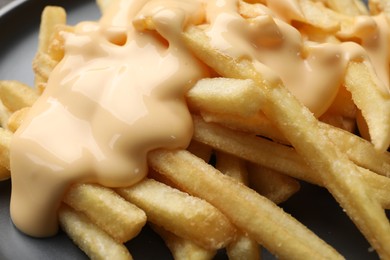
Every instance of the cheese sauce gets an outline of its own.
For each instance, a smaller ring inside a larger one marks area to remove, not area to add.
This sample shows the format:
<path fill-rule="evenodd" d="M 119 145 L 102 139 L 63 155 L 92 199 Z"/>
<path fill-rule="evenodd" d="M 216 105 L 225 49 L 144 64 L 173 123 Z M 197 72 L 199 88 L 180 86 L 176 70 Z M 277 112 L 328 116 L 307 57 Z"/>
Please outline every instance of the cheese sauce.
<path fill-rule="evenodd" d="M 51 74 L 46 89 L 14 136 L 11 146 L 11 160 L 12 182 L 11 211 L 12 220 L 18 228 L 29 235 L 41 237 L 55 234 L 58 228 L 57 210 L 63 196 L 73 182 L 91 182 L 110 187 L 129 186 L 141 180 L 147 173 L 146 153 L 157 148 L 186 148 L 192 138 L 192 120 L 185 102 L 185 93 L 197 80 L 208 76 L 209 72 L 188 50 L 182 40 L 181 34 L 187 25 L 207 24 L 206 31 L 214 47 L 237 59 L 250 59 L 269 82 L 281 82 L 318 117 L 327 110 L 337 93 L 347 64 L 351 60 L 374 60 L 374 68 L 380 72 L 384 92 L 388 90 L 388 68 L 378 70 L 384 64 L 388 64 L 388 48 L 384 40 L 387 35 L 387 23 L 383 17 L 371 18 L 361 18 L 355 32 L 361 38 L 363 45 L 351 42 L 339 44 L 305 42 L 298 30 L 287 23 L 293 20 L 303 20 L 297 1 L 268 1 L 268 7 L 263 6 L 263 12 L 255 18 L 246 20 L 238 13 L 240 2 L 236 0 L 120 0 L 113 3 L 98 22 L 84 22 L 77 25 L 72 33 L 64 32 L 65 42 L 65 56 Z M 362 23 L 372 27 L 362 33 Z M 155 30 L 146 30 L 151 23 Z M 381 53 L 386 53 L 386 60 L 380 57 Z"/>

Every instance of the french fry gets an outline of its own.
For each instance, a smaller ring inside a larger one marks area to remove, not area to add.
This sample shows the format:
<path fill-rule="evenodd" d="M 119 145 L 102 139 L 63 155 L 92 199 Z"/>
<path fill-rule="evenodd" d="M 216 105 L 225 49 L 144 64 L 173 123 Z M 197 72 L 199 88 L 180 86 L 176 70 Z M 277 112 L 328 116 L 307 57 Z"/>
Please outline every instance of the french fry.
<path fill-rule="evenodd" d="M 9 131 L 2 128 L 0 128 L 0 165 L 5 168 L 9 170 L 10 170 L 10 166 L 9 153 L 10 146 L 12 135 L 13 134 Z"/>
<path fill-rule="evenodd" d="M 355 173 L 359 170 L 329 139 L 318 126 L 318 122 L 306 107 L 302 106 L 280 82 L 271 86 L 263 80 L 262 75 L 258 73 L 250 61 L 241 60 L 239 62 L 215 49 L 210 46 L 206 35 L 199 29 L 193 28 L 186 33 L 187 43 L 199 58 L 223 76 L 237 78 L 249 78 L 254 80 L 262 91 L 265 105 L 262 110 L 269 119 L 273 122 L 310 166 L 320 177 L 324 185 L 341 205 L 360 230 L 382 258 L 390 258 L 390 248 L 386 245 L 390 244 L 390 224 L 380 202 L 370 199 L 368 194 L 370 190 Z"/>
<path fill-rule="evenodd" d="M 108 6 L 114 2 L 116 2 L 116 0 L 97 0 L 96 2 L 101 12 L 102 13 L 103 13 L 107 10 Z"/>
<path fill-rule="evenodd" d="M 253 239 L 243 233 L 239 233 L 235 238 L 226 248 L 227 254 L 230 260 L 240 259 L 259 259 L 260 253 L 260 249 L 258 243 Z M 248 186 L 248 173 L 246 167 L 245 162 L 239 158 L 222 152 L 217 152 L 216 157 L 217 157 L 216 168 L 224 174 L 245 185 Z"/>
<path fill-rule="evenodd" d="M 146 179 L 131 187 L 115 189 L 119 194 L 145 211 L 148 220 L 156 225 L 160 226 L 182 238 L 190 240 L 207 249 L 218 249 L 223 247 L 232 240 L 236 232 L 235 228 L 230 222 L 222 213 L 207 202 L 159 182 L 152 179 Z"/>
<path fill-rule="evenodd" d="M 215 166 L 218 170 L 226 175 L 231 177 L 239 182 L 244 184 L 248 186 L 248 173 L 247 171 L 245 162 L 241 159 L 235 156 L 222 152 L 217 152 L 216 158 L 217 156 L 216 166 Z"/>
<path fill-rule="evenodd" d="M 375 75 L 375 73 L 368 63 L 358 62 L 350 62 L 347 68 L 345 79 L 345 87 L 352 93 L 352 97 L 357 106 L 361 111 L 364 118 L 367 123 L 371 140 L 375 147 L 380 151 L 386 151 L 390 144 L 390 114 L 387 112 L 390 111 L 390 97 L 389 90 L 379 81 Z"/>
<path fill-rule="evenodd" d="M 294 194 L 299 191 L 300 185 L 298 181 L 286 175 L 276 171 L 251 163 L 247 163 L 248 172 L 249 186 L 255 190 L 262 195 L 266 197 L 272 201 L 277 204 L 284 202 Z"/>
<path fill-rule="evenodd" d="M 37 88 L 42 86 L 46 83 L 48 78 L 49 68 L 53 66 L 50 59 L 46 56 L 50 48 L 49 46 L 52 45 L 52 40 L 51 38 L 57 30 L 57 26 L 65 25 L 67 19 L 66 15 L 66 11 L 61 7 L 57 6 L 46 6 L 41 15 L 41 21 L 39 30 L 38 43 L 37 55 L 33 62 L 33 68 L 35 72 L 35 84 L 34 84 Z"/>
<path fill-rule="evenodd" d="M 59 209 L 59 220 L 62 228 L 79 248 L 83 251 L 92 259 L 131 259 L 133 259 L 126 247 L 122 244 L 117 242 L 98 227 L 89 221 L 87 217 L 81 213 L 73 210 L 69 207 L 64 205 Z"/>
<path fill-rule="evenodd" d="M 261 104 L 260 96 L 257 92 L 258 90 L 252 80 L 239 80 L 224 78 L 208 78 L 198 81 L 190 90 L 187 94 L 188 101 L 192 108 L 196 111 L 206 107 L 213 106 L 212 110 L 218 113 L 226 113 L 246 117 L 257 113 L 261 109 Z"/>
<path fill-rule="evenodd" d="M 66 25 L 66 14 L 65 10 L 61 7 L 57 6 L 48 6 L 44 8 L 41 16 L 41 20 L 39 32 L 38 47 L 38 52 L 47 52 L 48 48 L 51 43 L 51 36 L 56 29 L 56 25 Z"/>
<path fill-rule="evenodd" d="M 241 133 L 210 123 L 205 123 L 201 118 L 194 116 L 194 140 L 204 143 L 211 146 L 215 149 L 229 153 L 254 163 L 301 180 L 318 185 L 325 186 L 320 177 L 312 171 L 292 147 L 280 144 L 246 133 Z M 377 194 L 385 199 L 384 204 L 389 205 L 390 199 L 389 189 L 390 179 L 386 177 L 378 175 L 362 167 L 358 167 L 357 175 L 359 176 L 376 191 L 373 197 Z M 363 144 L 367 144 L 366 140 Z"/>
<path fill-rule="evenodd" d="M 175 151 L 168 151 L 158 150 L 149 153 L 149 163 L 156 170 L 169 178 L 184 190 L 192 194 L 208 201 L 222 211 L 235 225 L 277 256 L 283 258 L 320 259 L 324 258 L 333 259 L 343 259 L 337 252 L 304 226 L 270 201 L 244 185 L 223 174 L 207 163 L 186 151 L 181 150 Z"/>
<path fill-rule="evenodd" d="M 5 107 L 10 111 L 13 112 L 20 109 L 25 107 L 29 107 L 33 105 L 39 96 L 37 92 L 33 89 L 27 85 L 22 83 L 19 81 L 0 81 L 0 98 Z"/>
<path fill-rule="evenodd" d="M 201 247 L 195 243 L 187 239 L 184 239 L 166 230 L 161 227 L 154 225 L 152 225 L 152 229 L 161 236 L 167 246 L 172 254 L 173 258 L 176 260 L 211 260 L 216 254 L 216 250 L 208 250 Z"/>
<path fill-rule="evenodd" d="M 227 246 L 226 251 L 229 259 L 232 260 L 257 260 L 261 259 L 261 257 L 260 253 L 261 253 L 260 247 L 257 242 L 248 236 L 243 234 L 241 234 L 231 243 Z"/>
<path fill-rule="evenodd" d="M 8 120 L 7 124 L 7 128 L 12 132 L 15 132 L 19 127 L 23 121 L 30 109 L 30 107 L 24 107 L 12 113 Z"/>
<path fill-rule="evenodd" d="M 135 237 L 146 223 L 146 216 L 144 212 L 134 205 L 126 201 L 111 189 L 96 185 L 90 184 L 76 184 L 71 187 L 64 198 L 63 201 L 74 209 L 85 214 L 93 222 L 113 238 L 120 243 L 124 243 Z"/>

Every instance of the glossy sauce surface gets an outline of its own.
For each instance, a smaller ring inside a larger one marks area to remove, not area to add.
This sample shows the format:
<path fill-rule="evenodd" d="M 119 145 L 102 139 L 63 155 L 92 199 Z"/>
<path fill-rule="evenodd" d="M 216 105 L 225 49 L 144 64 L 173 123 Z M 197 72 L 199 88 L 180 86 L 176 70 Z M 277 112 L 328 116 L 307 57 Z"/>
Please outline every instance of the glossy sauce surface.
<path fill-rule="evenodd" d="M 316 43 L 304 40 L 298 30 L 288 24 L 289 21 L 303 19 L 296 1 L 269 1 L 268 7 L 261 5 L 257 18 L 245 19 L 239 14 L 240 0 L 193 1 L 189 0 L 150 1 L 144 0 L 120 0 L 111 5 L 99 22 L 84 22 L 75 26 L 73 33 L 65 33 L 65 56 L 50 76 L 47 88 L 13 138 L 11 150 L 12 189 L 11 208 L 12 219 L 18 228 L 31 236 L 46 236 L 55 234 L 57 227 L 56 211 L 69 185 L 76 182 L 91 182 L 110 187 L 120 187 L 132 185 L 142 179 L 147 173 L 146 157 L 148 152 L 157 148 L 185 148 L 191 140 L 192 130 L 191 117 L 185 102 L 186 91 L 199 79 L 209 76 L 208 70 L 192 55 L 183 42 L 181 35 L 186 26 L 206 24 L 206 31 L 214 47 L 237 59 L 250 59 L 261 72 L 265 80 L 274 83 L 282 82 L 294 95 L 314 113 L 319 116 L 329 108 L 341 84 L 346 65 L 352 60 L 363 60 L 372 61 L 373 69 L 379 69 L 382 81 L 383 91 L 388 91 L 388 69 L 380 69 L 384 62 L 380 55 L 388 51 L 382 40 L 388 33 L 382 17 L 361 17 L 353 34 L 359 36 L 363 43 Z"/>

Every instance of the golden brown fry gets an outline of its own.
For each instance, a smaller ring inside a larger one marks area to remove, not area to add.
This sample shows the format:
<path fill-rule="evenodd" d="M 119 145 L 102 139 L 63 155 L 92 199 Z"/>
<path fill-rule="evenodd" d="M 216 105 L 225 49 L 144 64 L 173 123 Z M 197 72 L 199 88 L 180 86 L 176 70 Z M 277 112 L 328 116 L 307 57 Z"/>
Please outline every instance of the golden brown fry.
<path fill-rule="evenodd" d="M 22 108 L 32 106 L 39 96 L 37 92 L 33 89 L 27 85 L 18 81 L 0 81 L 0 98 L 4 105 L 9 111 L 13 112 Z"/>
<path fill-rule="evenodd" d="M 245 162 L 241 159 L 235 156 L 222 152 L 217 152 L 216 156 L 217 158 L 215 167 L 221 172 L 228 176 L 229 176 L 243 184 L 248 185 L 248 171 L 247 173 Z"/>
<path fill-rule="evenodd" d="M 239 228 L 244 232 L 246 232 L 258 242 L 279 257 L 284 258 L 319 259 L 325 258 L 332 259 L 343 259 L 337 252 L 304 226 L 266 198 L 242 184 L 223 174 L 207 163 L 186 151 L 182 150 L 176 151 L 166 151 L 158 150 L 149 154 L 149 163 L 153 168 L 169 178 L 184 190 L 192 194 L 208 201 L 219 209 Z"/>
<path fill-rule="evenodd" d="M 259 244 L 253 239 L 246 235 L 241 234 L 231 243 L 227 246 L 226 250 L 229 260 L 257 260 L 261 259 L 261 252 Z"/>
<path fill-rule="evenodd" d="M 146 223 L 146 215 L 142 210 L 125 200 L 112 190 L 101 186 L 90 184 L 78 184 L 71 187 L 64 198 L 64 202 L 78 211 L 82 212 L 98 226 L 107 233 L 114 239 L 120 243 L 126 242 L 135 237 Z"/>
<path fill-rule="evenodd" d="M 187 93 L 187 99 L 193 110 L 200 110 L 205 111 L 205 108 L 210 108 L 212 105 L 212 111 L 219 113 L 226 113 L 246 117 L 256 114 L 260 110 L 262 103 L 256 85 L 250 80 L 240 80 L 224 78 L 206 78 L 197 82 L 193 88 Z"/>
<path fill-rule="evenodd" d="M 300 185 L 298 181 L 286 175 L 270 169 L 249 162 L 247 166 L 248 170 L 249 186 L 255 190 L 275 203 L 279 204 L 285 201 L 289 198 L 294 194 L 299 191 Z"/>
<path fill-rule="evenodd" d="M 66 14 L 65 10 L 61 7 L 57 6 L 48 6 L 44 8 L 41 16 L 41 20 L 39 32 L 38 47 L 38 52 L 47 52 L 49 45 L 50 45 L 52 33 L 56 30 L 57 25 L 66 25 Z"/>
<path fill-rule="evenodd" d="M 248 173 L 246 167 L 245 162 L 239 158 L 222 152 L 217 152 L 216 157 L 216 167 L 220 172 L 247 186 L 248 184 Z M 259 259 L 260 251 L 258 243 L 254 240 L 243 233 L 239 232 L 233 241 L 228 245 L 226 249 L 228 257 L 232 260 L 237 259 Z"/>
<path fill-rule="evenodd" d="M 35 58 L 33 62 L 33 68 L 35 72 L 35 76 L 34 83 L 35 87 L 43 87 L 47 81 L 49 73 L 52 70 L 48 68 L 54 67 L 51 61 L 52 60 L 45 56 L 47 55 L 52 44 L 52 37 L 57 30 L 57 26 L 64 26 L 66 23 L 66 19 L 67 19 L 65 10 L 61 7 L 57 6 L 46 6 L 41 15 L 41 20 L 39 32 L 38 47 L 37 53 Z"/>
<path fill-rule="evenodd" d="M 201 30 L 193 28 L 185 34 L 188 44 L 198 57 L 222 76 L 255 80 L 262 92 L 264 104 L 263 112 L 279 129 L 320 178 L 324 185 L 341 205 L 349 216 L 382 258 L 390 258 L 390 224 L 380 202 L 376 200 L 372 200 L 369 195 L 370 188 L 362 182 L 361 178 L 355 175 L 359 170 L 330 140 L 327 135 L 323 133 L 311 112 L 292 96 L 290 92 L 280 83 L 269 85 L 257 71 L 250 61 L 246 60 L 236 61 L 211 47 L 207 37 Z"/>
<path fill-rule="evenodd" d="M 155 225 L 152 225 L 153 230 L 160 235 L 169 249 L 172 255 L 175 260 L 212 260 L 216 253 L 216 250 L 208 250 L 203 248 L 189 240 L 181 238 L 170 232 L 162 228 Z"/>
<path fill-rule="evenodd" d="M 41 52 L 38 52 L 35 57 L 33 61 L 33 69 L 35 73 L 38 77 L 44 81 L 39 83 L 46 83 L 48 79 L 50 74 L 54 68 L 58 63 L 58 61 L 54 60 L 49 54 Z M 38 82 L 35 83 L 38 84 Z"/>
<path fill-rule="evenodd" d="M 352 97 L 355 103 L 360 110 L 367 123 L 371 140 L 375 147 L 380 151 L 386 151 L 390 144 L 390 97 L 389 90 L 379 81 L 370 65 L 368 63 L 358 62 L 350 62 L 347 68 L 345 79 L 345 87 L 352 93 Z"/>
<path fill-rule="evenodd" d="M 318 175 L 309 168 L 303 160 L 292 147 L 279 144 L 250 134 L 237 132 L 211 123 L 206 123 L 198 117 L 194 117 L 194 139 L 210 146 L 217 150 L 232 154 L 249 161 L 263 166 L 270 169 L 307 182 L 322 186 L 324 185 Z M 375 193 L 373 193 L 373 197 L 377 196 L 382 198 L 384 204 L 389 206 L 390 200 L 390 179 L 386 177 L 378 175 L 366 169 L 359 167 L 356 174 L 361 176 L 366 183 L 371 186 Z M 361 139 L 364 143 L 357 143 L 357 146 L 362 145 L 370 145 L 367 141 Z M 351 144 L 354 144 L 354 138 L 352 138 Z M 335 131 L 335 135 L 339 133 L 339 131 Z M 348 147 L 347 141 L 344 145 Z M 376 155 L 372 154 L 373 158 Z"/>
<path fill-rule="evenodd" d="M 98 227 L 89 221 L 87 217 L 81 213 L 73 210 L 69 207 L 64 205 L 59 209 L 59 220 L 62 228 L 69 236 L 77 246 L 87 254 L 90 259 L 123 259 L 132 259 L 132 257 L 125 246 L 122 244 L 117 242 Z"/>
<path fill-rule="evenodd" d="M 207 249 L 218 249 L 223 247 L 232 240 L 235 234 L 235 228 L 225 216 L 217 209 L 205 201 L 178 190 L 152 179 L 146 179 L 131 187 L 116 189 L 119 194 L 145 211 L 149 221 L 183 238 L 188 239 Z"/>

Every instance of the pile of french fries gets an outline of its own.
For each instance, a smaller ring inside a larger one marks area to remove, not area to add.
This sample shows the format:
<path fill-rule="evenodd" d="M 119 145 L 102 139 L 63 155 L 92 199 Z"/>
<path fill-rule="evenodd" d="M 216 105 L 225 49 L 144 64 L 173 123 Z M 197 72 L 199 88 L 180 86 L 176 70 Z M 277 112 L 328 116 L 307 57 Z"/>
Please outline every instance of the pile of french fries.
<path fill-rule="evenodd" d="M 225 248 L 229 259 L 259 259 L 262 246 L 281 259 L 343 259 L 342 255 L 277 205 L 287 200 L 300 189 L 300 180 L 324 187 L 329 191 L 382 259 L 390 259 L 390 225 L 385 210 L 390 208 L 390 155 L 388 151 L 390 140 L 390 101 L 389 82 L 382 83 L 368 62 L 351 61 L 348 65 L 337 95 L 328 111 L 317 117 L 281 84 L 275 85 L 263 80 L 263 76 L 249 60 L 237 60 L 212 46 L 204 25 L 186 27 L 183 36 L 189 50 L 211 69 L 215 77 L 201 79 L 187 94 L 187 102 L 193 116 L 194 132 L 192 141 L 187 150 L 155 150 L 148 155 L 149 173 L 145 179 L 131 187 L 112 189 L 93 184 L 76 184 L 68 191 L 59 210 L 60 226 L 91 259 L 131 259 L 131 254 L 123 244 L 138 235 L 144 225 L 149 224 L 163 239 L 175 259 L 212 259 L 219 249 Z M 43 12 L 40 30 L 38 51 L 33 63 L 36 78 L 34 88 L 15 81 L 0 81 L 1 114 L 0 143 L 0 179 L 10 178 L 9 150 L 11 138 L 31 106 L 43 91 L 52 70 L 64 55 L 62 30 L 72 31 L 72 27 L 66 23 L 66 13 L 61 7 L 47 6 Z M 390 21 L 390 2 L 385 0 L 370 0 L 368 7 L 360 0 L 292 0 L 300 8 L 301 20 L 291 23 L 307 41 L 340 43 L 350 41 L 351 37 L 345 37 L 360 16 L 373 16 Z M 246 1 L 240 0 L 237 7 L 243 19 L 249 20 L 257 17 L 262 6 L 271 0 Z M 97 3 L 103 13 L 114 0 L 98 0 Z M 385 71 L 389 66 L 389 52 L 384 57 Z M 146 23 L 144 29 L 154 30 L 153 25 Z M 384 41 L 390 51 L 389 37 Z"/>

